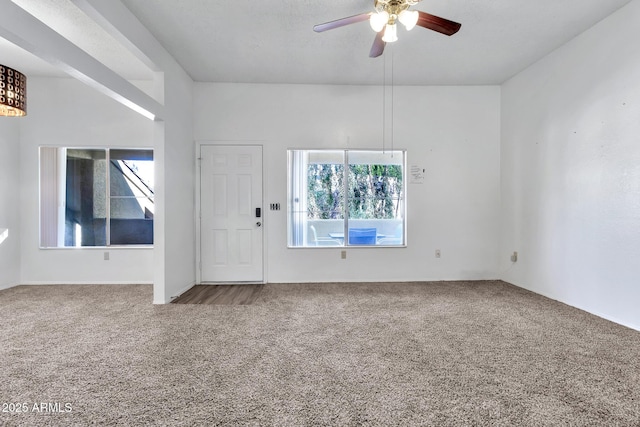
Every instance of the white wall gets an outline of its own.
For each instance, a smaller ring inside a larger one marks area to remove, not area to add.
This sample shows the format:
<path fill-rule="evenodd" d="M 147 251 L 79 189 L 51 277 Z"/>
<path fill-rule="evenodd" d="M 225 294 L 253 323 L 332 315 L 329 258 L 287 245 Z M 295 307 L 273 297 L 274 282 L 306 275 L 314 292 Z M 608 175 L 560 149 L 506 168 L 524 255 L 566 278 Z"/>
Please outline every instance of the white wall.
<path fill-rule="evenodd" d="M 0 117 L 0 290 L 19 284 L 20 274 L 20 230 L 19 201 L 20 187 L 19 176 L 20 170 L 19 145 L 19 122 L 25 118 Z M 3 233 L 8 232 L 7 237 L 3 240 Z"/>
<path fill-rule="evenodd" d="M 640 38 L 640 1 L 636 0 L 504 84 L 502 88 L 502 185 L 503 219 L 501 259 L 504 280 L 612 320 L 640 329 L 640 200 Z M 519 251 L 519 260 L 514 264 L 509 263 L 509 253 Z"/>
<path fill-rule="evenodd" d="M 165 103 L 166 115 L 164 122 L 154 124 L 155 136 L 156 169 L 159 173 L 156 189 L 158 215 L 156 215 L 154 273 L 154 303 L 161 304 L 170 302 L 173 297 L 178 296 L 195 284 L 195 149 L 193 141 L 193 126 L 192 117 L 193 101 L 192 97 L 193 81 L 173 60 L 165 64 Z"/>
<path fill-rule="evenodd" d="M 39 228 L 38 147 L 42 145 L 91 147 L 95 146 L 126 147 L 153 147 L 153 122 L 74 79 L 58 78 L 39 78 L 29 77 L 29 114 L 20 122 L 20 188 L 21 284 L 73 283 L 153 283 L 153 249 L 135 249 L 109 248 L 110 260 L 104 261 L 104 248 L 91 248 L 39 249 Z"/>
<path fill-rule="evenodd" d="M 269 282 L 446 280 L 453 279 L 488 279 L 497 277 L 500 200 L 500 87 L 395 87 L 395 147 L 408 149 L 408 164 L 426 167 L 426 179 L 423 185 L 408 185 L 408 248 L 349 248 L 346 260 L 340 260 L 340 249 L 286 249 L 286 228 L 287 148 L 382 148 L 382 91 L 380 87 L 358 86 L 260 85 L 196 83 L 194 93 L 194 138 L 199 141 L 264 144 L 265 225 L 267 277 Z M 283 210 L 273 212 L 266 209 L 271 202 L 280 202 Z M 442 259 L 434 258 L 435 249 L 442 250 Z"/>

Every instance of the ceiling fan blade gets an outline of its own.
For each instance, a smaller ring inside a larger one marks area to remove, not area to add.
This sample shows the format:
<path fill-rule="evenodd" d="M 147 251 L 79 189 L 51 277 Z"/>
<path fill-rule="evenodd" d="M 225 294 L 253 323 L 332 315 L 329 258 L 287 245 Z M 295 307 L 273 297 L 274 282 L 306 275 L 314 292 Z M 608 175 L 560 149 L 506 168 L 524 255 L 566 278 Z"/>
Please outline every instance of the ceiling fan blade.
<path fill-rule="evenodd" d="M 461 24 L 420 11 L 419 12 L 419 17 L 417 25 L 446 35 L 450 36 L 458 32 L 461 27 Z"/>
<path fill-rule="evenodd" d="M 361 14 L 343 18 L 336 20 L 320 24 L 315 25 L 312 29 L 316 32 L 322 32 L 333 29 L 352 24 L 364 21 L 370 18 L 371 13 L 364 13 Z"/>
<path fill-rule="evenodd" d="M 370 51 L 369 57 L 373 58 L 378 57 L 382 54 L 387 43 L 383 41 L 382 38 L 384 34 L 384 31 L 381 31 L 377 33 Z"/>

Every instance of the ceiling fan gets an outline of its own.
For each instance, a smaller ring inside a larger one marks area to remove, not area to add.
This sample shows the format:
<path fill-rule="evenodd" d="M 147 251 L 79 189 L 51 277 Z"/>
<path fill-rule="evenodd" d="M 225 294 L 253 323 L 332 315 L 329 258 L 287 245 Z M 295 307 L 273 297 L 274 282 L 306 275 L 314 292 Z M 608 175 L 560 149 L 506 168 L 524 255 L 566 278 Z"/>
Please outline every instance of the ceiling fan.
<path fill-rule="evenodd" d="M 397 32 L 396 21 L 401 22 L 409 31 L 417 25 L 449 36 L 455 34 L 460 29 L 461 24 L 420 11 L 408 9 L 422 0 L 374 0 L 374 7 L 375 11 L 352 16 L 316 25 L 312 28 L 317 32 L 321 32 L 368 20 L 372 28 L 377 34 L 374 40 L 369 56 L 373 58 L 382 55 L 387 42 L 397 41 Z"/>

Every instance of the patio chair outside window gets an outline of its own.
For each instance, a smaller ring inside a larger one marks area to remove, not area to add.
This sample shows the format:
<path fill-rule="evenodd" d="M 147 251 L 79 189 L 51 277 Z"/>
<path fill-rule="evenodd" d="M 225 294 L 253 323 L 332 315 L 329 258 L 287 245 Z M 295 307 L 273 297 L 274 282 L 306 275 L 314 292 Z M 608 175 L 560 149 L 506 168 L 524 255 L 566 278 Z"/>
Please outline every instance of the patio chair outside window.
<path fill-rule="evenodd" d="M 376 237 L 377 233 L 376 228 L 349 228 L 349 245 L 376 245 Z"/>
<path fill-rule="evenodd" d="M 313 225 L 310 225 L 309 228 L 311 232 L 310 234 L 312 239 L 312 243 L 316 246 L 342 246 L 341 242 L 338 241 L 329 237 L 318 237 L 316 229 Z"/>

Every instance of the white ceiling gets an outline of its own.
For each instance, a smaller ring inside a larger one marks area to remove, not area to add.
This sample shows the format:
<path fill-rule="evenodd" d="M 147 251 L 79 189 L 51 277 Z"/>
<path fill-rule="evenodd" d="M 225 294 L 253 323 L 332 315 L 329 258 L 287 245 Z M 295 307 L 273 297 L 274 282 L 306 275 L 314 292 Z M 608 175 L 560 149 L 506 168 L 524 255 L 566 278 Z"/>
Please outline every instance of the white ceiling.
<path fill-rule="evenodd" d="M 317 34 L 311 28 L 316 24 L 373 10 L 373 0 L 295 0 L 243 1 L 199 0 L 122 0 L 126 5 L 156 37 L 196 81 L 293 83 L 381 84 L 383 58 L 373 59 L 367 57 L 375 34 L 365 22 Z M 459 34 L 449 37 L 418 27 L 410 32 L 399 29 L 399 41 L 393 44 L 394 81 L 405 84 L 496 84 L 504 81 L 612 13 L 631 0 L 424 0 L 413 8 L 462 23 Z"/>
<path fill-rule="evenodd" d="M 152 79 L 152 73 L 140 60 L 117 41 L 106 31 L 90 18 L 69 0 L 11 0 L 89 54 L 128 79 L 147 80 Z M 67 76 L 63 71 L 45 62 L 1 38 L 0 39 L 0 51 L 3 57 L 10 55 L 12 61 L 4 60 L 7 65 L 11 63 L 13 68 L 17 69 L 28 76 L 32 75 L 47 76 Z"/>
<path fill-rule="evenodd" d="M 411 33 L 399 28 L 399 42 L 388 44 L 383 58 L 371 59 L 368 55 L 375 33 L 363 22 L 321 33 L 312 31 L 313 25 L 373 10 L 373 0 L 281 0 L 277 1 L 181 0 L 121 0 L 128 7 L 196 81 L 219 82 L 339 84 L 381 84 L 385 62 L 393 58 L 395 84 L 427 85 L 453 84 L 457 85 L 500 84 L 632 0 L 424 0 L 413 8 L 462 23 L 461 31 L 450 38 L 417 26 Z M 14 0 L 30 4 L 45 14 L 55 15 L 56 29 L 72 40 L 81 40 L 87 52 L 106 52 L 104 62 L 128 78 L 144 78 L 146 72 L 124 52 L 112 47 L 113 40 L 95 29 L 95 25 L 79 16 L 67 0 Z M 56 69 L 0 39 L 0 62 L 22 70 L 25 74 L 46 75 L 60 74 Z"/>

